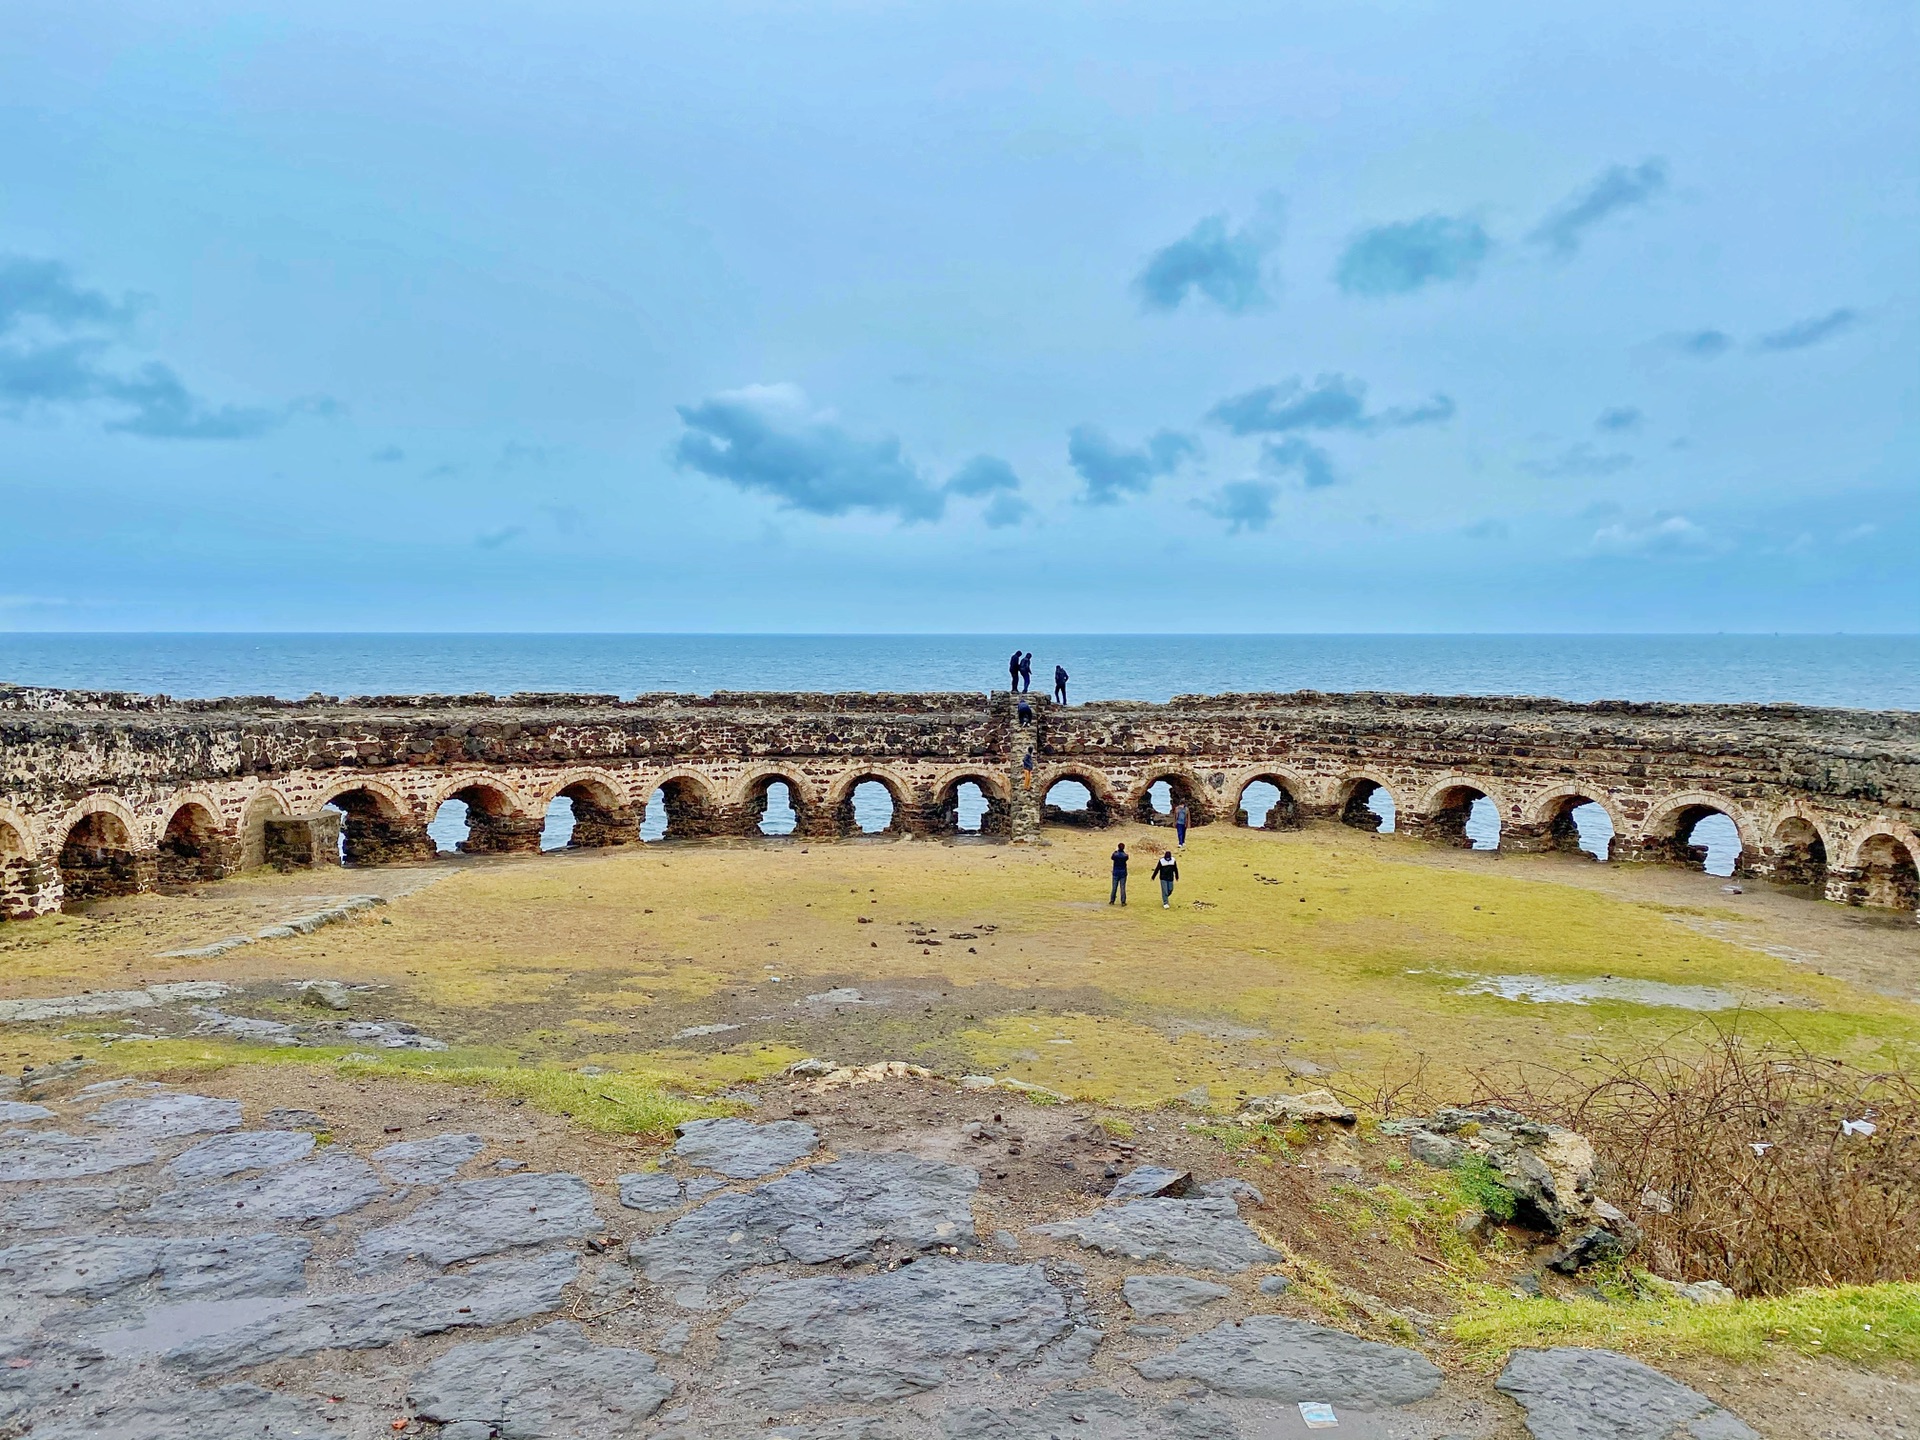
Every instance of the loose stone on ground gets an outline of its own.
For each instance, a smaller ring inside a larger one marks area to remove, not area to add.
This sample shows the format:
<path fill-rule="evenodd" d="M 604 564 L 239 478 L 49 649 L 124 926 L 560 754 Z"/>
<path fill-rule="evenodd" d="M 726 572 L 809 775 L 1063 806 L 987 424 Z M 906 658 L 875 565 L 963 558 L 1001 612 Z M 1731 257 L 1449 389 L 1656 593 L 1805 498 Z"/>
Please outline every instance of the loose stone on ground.
<path fill-rule="evenodd" d="M 1281 1258 L 1244 1224 L 1232 1199 L 1210 1197 L 1194 1199 L 1146 1199 L 1100 1209 L 1086 1217 L 1031 1227 L 1033 1233 L 1076 1240 L 1085 1247 L 1136 1260 L 1164 1260 L 1177 1265 L 1234 1273 Z"/>
<path fill-rule="evenodd" d="M 485 1148 L 482 1136 L 470 1133 L 448 1133 L 413 1141 L 396 1142 L 374 1152 L 372 1158 L 391 1179 L 405 1184 L 437 1184 L 448 1180 Z"/>
<path fill-rule="evenodd" d="M 690 1164 L 737 1179 L 756 1179 L 783 1169 L 810 1154 L 818 1145 L 818 1136 L 813 1127 L 797 1121 L 755 1122 L 727 1118 L 691 1121 L 679 1126 L 675 1156 Z"/>

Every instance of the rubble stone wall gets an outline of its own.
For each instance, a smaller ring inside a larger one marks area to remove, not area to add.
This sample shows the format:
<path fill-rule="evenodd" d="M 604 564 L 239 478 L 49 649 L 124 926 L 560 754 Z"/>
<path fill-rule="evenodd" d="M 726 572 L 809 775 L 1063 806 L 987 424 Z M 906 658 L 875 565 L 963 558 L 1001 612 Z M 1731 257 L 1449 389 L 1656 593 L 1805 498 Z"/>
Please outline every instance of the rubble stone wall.
<path fill-rule="evenodd" d="M 1811 887 L 1835 900 L 1913 908 L 1920 839 L 1920 714 L 1896 712 L 1302 692 L 1056 706 L 1036 697 L 1032 724 L 1019 723 L 1007 694 L 800 694 L 455 696 L 209 700 L 0 687 L 0 907 L 13 916 L 48 912 L 74 887 L 92 894 L 203 880 L 262 863 L 391 863 L 432 857 L 426 825 L 446 798 L 467 801 L 472 852 L 537 851 L 548 802 L 563 794 L 573 802 L 576 846 L 632 844 L 651 798 L 664 793 L 672 839 L 756 834 L 768 786 L 787 785 L 803 839 L 853 833 L 852 790 L 871 779 L 892 793 L 895 831 L 933 835 L 957 830 L 957 788 L 970 780 L 987 799 L 986 832 L 1026 839 L 1039 821 L 1165 820 L 1148 795 L 1163 780 L 1195 824 L 1246 822 L 1242 792 L 1257 780 L 1281 791 L 1266 824 L 1380 824 L 1367 800 L 1384 789 L 1402 832 L 1459 845 L 1473 801 L 1484 796 L 1498 810 L 1503 850 L 1575 849 L 1572 809 L 1591 801 L 1613 819 L 1612 860 L 1699 863 L 1688 837 L 1702 815 L 1724 813 L 1740 832 L 1742 872 Z M 1080 813 L 1042 805 L 1062 779 L 1085 783 L 1094 801 Z"/>

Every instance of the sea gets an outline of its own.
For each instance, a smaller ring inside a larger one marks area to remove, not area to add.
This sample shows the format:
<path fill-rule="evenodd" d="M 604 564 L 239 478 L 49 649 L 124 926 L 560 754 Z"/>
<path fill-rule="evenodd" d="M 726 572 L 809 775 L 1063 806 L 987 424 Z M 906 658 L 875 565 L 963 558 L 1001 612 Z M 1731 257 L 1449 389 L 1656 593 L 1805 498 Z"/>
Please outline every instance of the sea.
<path fill-rule="evenodd" d="M 1007 658 L 1016 649 L 1033 652 L 1033 683 L 1048 692 L 1056 663 L 1067 670 L 1069 700 L 1166 700 L 1176 695 L 1250 691 L 1380 691 L 1685 702 L 1752 702 L 1920 711 L 1920 635 L 1003 635 L 99 633 L 0 632 L 0 683 L 161 693 L 179 697 L 551 692 L 617 694 L 732 691 L 983 691 L 1007 686 Z M 1693 839 L 1709 848 L 1709 872 L 1728 875 L 1739 850 L 1732 824 L 1717 816 L 1703 820 Z M 449 801 L 429 829 L 450 850 L 467 831 L 463 805 Z M 883 829 L 891 811 L 883 788 L 856 797 L 856 817 L 865 829 Z M 1497 848 L 1498 819 L 1483 801 L 1468 829 L 1477 848 Z M 563 848 L 571 829 L 570 802 L 556 801 L 542 844 Z M 1605 812 L 1577 816 L 1586 849 L 1606 854 Z M 762 826 L 770 836 L 792 831 L 792 813 L 776 793 Z M 663 834 L 668 822 L 658 796 L 641 833 Z M 1379 791 L 1384 829 L 1392 827 L 1391 802 Z M 1065 785 L 1054 803 L 1085 803 Z"/>

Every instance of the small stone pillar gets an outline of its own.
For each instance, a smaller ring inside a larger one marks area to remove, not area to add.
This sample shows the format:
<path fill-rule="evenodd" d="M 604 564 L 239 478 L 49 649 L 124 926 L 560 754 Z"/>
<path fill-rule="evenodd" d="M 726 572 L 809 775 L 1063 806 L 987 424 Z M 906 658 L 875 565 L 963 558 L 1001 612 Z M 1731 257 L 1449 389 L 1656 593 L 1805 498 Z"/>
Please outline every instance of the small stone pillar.
<path fill-rule="evenodd" d="M 468 805 L 468 837 L 457 846 L 462 853 L 485 855 L 520 853 L 539 854 L 544 826 L 544 816 L 526 816 L 508 813 L 497 815 L 489 814 L 472 805 Z"/>
<path fill-rule="evenodd" d="M 263 822 L 263 863 L 279 871 L 340 865 L 341 861 L 341 813 L 333 810 L 322 810 L 319 814 L 294 817 L 269 816 Z"/>
<path fill-rule="evenodd" d="M 639 842 L 640 818 L 631 806 L 603 807 L 576 795 L 571 797 L 574 821 L 569 848 L 595 848 L 620 846 Z"/>
<path fill-rule="evenodd" d="M 345 863 L 350 866 L 363 867 L 432 860 L 438 853 L 436 843 L 424 824 L 410 818 L 348 813 L 345 818 L 343 849 Z"/>

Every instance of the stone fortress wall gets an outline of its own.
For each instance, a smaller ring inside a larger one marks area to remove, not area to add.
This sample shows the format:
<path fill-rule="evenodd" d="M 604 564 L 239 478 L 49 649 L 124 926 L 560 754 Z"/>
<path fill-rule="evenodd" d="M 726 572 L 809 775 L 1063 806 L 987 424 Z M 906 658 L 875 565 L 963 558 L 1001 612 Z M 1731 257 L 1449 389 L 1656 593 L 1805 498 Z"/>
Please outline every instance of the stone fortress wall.
<path fill-rule="evenodd" d="M 1373 791 L 1388 791 L 1402 832 L 1459 846 L 1475 799 L 1496 806 L 1505 851 L 1577 850 L 1572 810 L 1591 801 L 1613 819 L 1612 861 L 1700 864 L 1687 838 L 1703 815 L 1725 814 L 1741 835 L 1740 871 L 1846 902 L 1913 911 L 1920 886 L 1920 714 L 1745 705 L 1681 705 L 1305 692 L 1177 698 L 1166 704 L 1099 702 L 1063 708 L 1033 697 L 1034 722 L 1022 725 L 1007 694 L 886 694 L 542 695 L 180 700 L 159 696 L 0 687 L 0 910 L 11 917 L 48 913 L 68 900 L 196 883 L 254 866 L 369 865 L 429 859 L 436 851 L 425 826 L 447 798 L 467 802 L 471 853 L 537 852 L 547 805 L 561 795 L 573 802 L 575 847 L 638 844 L 640 816 L 658 791 L 670 813 L 669 839 L 756 834 L 769 786 L 786 785 L 802 839 L 852 835 L 854 787 L 875 780 L 893 797 L 892 830 L 924 836 L 958 832 L 960 787 L 975 784 L 987 803 L 983 832 L 1022 841 L 1053 824 L 1157 818 L 1148 791 L 1163 781 L 1197 824 L 1246 821 L 1242 792 L 1257 780 L 1278 788 L 1268 827 L 1337 822 L 1374 829 Z M 1081 782 L 1093 796 L 1084 812 L 1060 812 L 1042 799 L 1062 779 Z"/>

